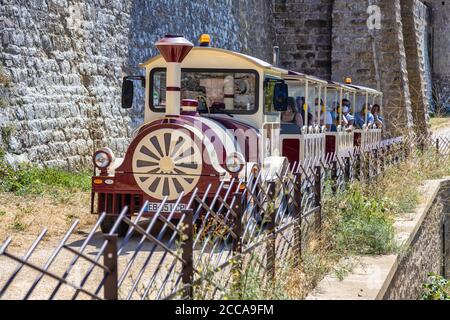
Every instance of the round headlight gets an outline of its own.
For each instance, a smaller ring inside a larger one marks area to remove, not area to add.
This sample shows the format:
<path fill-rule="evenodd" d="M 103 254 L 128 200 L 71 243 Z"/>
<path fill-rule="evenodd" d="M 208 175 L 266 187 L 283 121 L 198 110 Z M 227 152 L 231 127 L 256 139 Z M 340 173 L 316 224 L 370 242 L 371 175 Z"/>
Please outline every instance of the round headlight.
<path fill-rule="evenodd" d="M 112 151 L 108 148 L 103 148 L 99 150 L 94 154 L 94 164 L 97 168 L 101 169 L 105 169 L 111 165 L 113 161 L 113 155 Z"/>
<path fill-rule="evenodd" d="M 245 163 L 245 160 L 243 156 L 239 153 L 234 153 L 227 157 L 226 164 L 227 170 L 232 173 L 237 173 L 241 171 Z"/>

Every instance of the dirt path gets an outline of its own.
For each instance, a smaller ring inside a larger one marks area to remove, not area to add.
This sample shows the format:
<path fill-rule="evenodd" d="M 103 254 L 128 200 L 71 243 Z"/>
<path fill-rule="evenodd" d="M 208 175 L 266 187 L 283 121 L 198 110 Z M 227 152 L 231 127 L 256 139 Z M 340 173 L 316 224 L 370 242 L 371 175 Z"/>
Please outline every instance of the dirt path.
<path fill-rule="evenodd" d="M 434 133 L 436 136 L 447 137 L 445 138 L 450 138 L 450 126 L 448 127 L 441 128 L 435 131 Z"/>
<path fill-rule="evenodd" d="M 176 258 L 154 243 L 145 238 L 143 242 L 142 235 L 135 233 L 122 250 L 118 258 L 119 279 L 129 266 L 129 271 L 123 278 L 123 282 L 120 286 L 119 299 L 141 299 L 143 295 L 148 299 L 155 299 L 159 293 L 163 298 L 171 293 L 174 287 L 179 288 L 174 283 L 178 280 L 181 272 L 181 264 Z M 40 273 L 28 267 L 24 267 L 20 272 L 6 292 L 0 299 L 23 299 L 35 280 L 39 277 Z M 54 249 L 58 247 L 58 241 L 61 237 L 51 236 L 41 243 L 28 261 L 37 266 L 44 266 L 53 253 Z M 57 285 L 57 281 L 45 275 L 27 299 L 39 300 L 48 299 Z M 71 251 L 62 249 L 50 266 L 49 271 L 59 276 L 64 275 L 75 256 Z M 85 276 L 92 264 L 81 257 L 70 272 L 66 280 L 78 286 L 85 280 Z M 100 256 L 99 262 L 103 264 L 103 256 L 98 254 L 105 242 L 102 232 L 98 231 L 86 247 L 83 253 L 92 260 Z M 4 256 L 0 256 L 0 290 L 5 285 L 17 266 L 17 262 Z M 82 287 L 90 292 L 95 293 L 104 278 L 104 271 L 97 266 Z M 31 235 L 19 238 L 19 245 L 12 243 L 8 251 L 18 257 L 23 257 L 34 239 Z M 69 247 L 80 251 L 88 235 L 82 231 L 71 236 L 66 243 Z M 71 299 L 76 291 L 69 286 L 63 285 L 54 299 Z M 177 251 L 177 245 L 176 241 L 171 240 L 172 232 L 168 230 L 160 240 L 164 245 L 171 248 L 172 253 Z M 220 255 L 214 252 L 203 256 L 211 261 L 224 262 L 227 257 L 226 253 Z M 81 293 L 76 299 L 92 299 L 88 295 Z M 136 289 L 132 290 L 133 284 L 138 278 L 141 273 Z M 161 229 L 157 228 L 151 235 L 157 236 Z M 200 248 L 194 251 L 194 258 L 200 253 Z M 149 224 L 144 222 L 139 224 L 145 228 Z M 103 298 L 103 291 L 99 291 L 98 295 Z M 123 240 L 119 240 L 118 247 L 120 248 Z M 146 289 L 150 289 L 145 296 Z M 134 263 L 129 264 L 132 259 Z"/>
<path fill-rule="evenodd" d="M 145 241 L 130 270 L 131 277 L 126 277 L 120 291 L 124 298 L 131 289 L 131 284 L 154 249 L 154 251 L 142 277 L 137 291 L 132 297 L 136 300 L 142 294 L 150 279 L 164 254 L 162 250 L 148 241 Z M 38 272 L 28 267 L 24 267 L 20 272 L 5 295 L 0 299 L 22 299 L 26 295 L 34 280 L 39 276 Z M 35 265 L 44 266 L 58 244 L 55 238 L 42 243 L 32 256 L 29 261 Z M 45 275 L 28 299 L 48 299 L 58 283 Z M 67 269 L 75 255 L 64 248 L 51 265 L 49 271 L 61 276 Z M 124 271 L 141 239 L 137 234 L 131 239 L 122 252 L 119 258 L 119 275 Z M 91 265 L 88 261 L 81 258 L 77 262 L 67 278 L 67 280 L 77 285 L 81 283 Z M 17 266 L 17 262 L 3 256 L 0 259 L 0 288 L 4 285 Z M 104 242 L 103 236 L 99 231 L 94 237 L 84 251 L 87 257 L 95 259 Z M 102 269 L 96 267 L 83 287 L 90 292 L 95 292 L 104 275 Z M 78 234 L 71 237 L 67 243 L 69 247 L 80 250 L 86 237 Z M 64 285 L 55 298 L 60 299 L 70 299 L 75 292 L 71 287 Z M 12 253 L 19 256 L 23 256 L 27 250 L 23 246 L 7 249 Z M 152 287 L 158 286 L 166 274 L 165 270 L 161 270 Z M 164 266 L 167 267 L 171 265 L 174 259 L 169 254 L 164 260 Z M 91 299 L 86 294 L 80 294 L 79 299 Z M 103 262 L 103 255 L 98 261 Z M 163 240 L 166 244 L 168 239 Z M 102 291 L 99 296 L 103 296 Z"/>

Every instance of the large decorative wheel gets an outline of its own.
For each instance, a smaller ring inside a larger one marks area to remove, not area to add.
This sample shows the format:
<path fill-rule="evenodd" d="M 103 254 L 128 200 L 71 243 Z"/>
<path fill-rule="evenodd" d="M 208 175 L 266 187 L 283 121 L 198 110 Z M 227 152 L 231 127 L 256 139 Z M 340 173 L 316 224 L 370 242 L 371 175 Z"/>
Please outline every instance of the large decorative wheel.
<path fill-rule="evenodd" d="M 198 146 L 187 131 L 166 128 L 156 130 L 145 136 L 136 147 L 133 157 L 132 163 L 134 176 L 136 181 L 139 186 L 145 193 L 153 198 L 161 200 L 167 196 L 169 201 L 177 200 L 182 191 L 186 195 L 192 191 L 196 186 L 200 178 L 202 171 L 202 154 Z"/>

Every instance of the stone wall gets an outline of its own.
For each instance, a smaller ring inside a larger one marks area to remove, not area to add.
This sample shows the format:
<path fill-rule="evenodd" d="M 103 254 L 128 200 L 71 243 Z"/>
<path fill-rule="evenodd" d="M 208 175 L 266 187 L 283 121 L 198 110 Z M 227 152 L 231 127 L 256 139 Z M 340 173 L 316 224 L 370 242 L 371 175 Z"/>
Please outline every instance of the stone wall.
<path fill-rule="evenodd" d="M 268 61 L 272 61 L 272 54 L 274 38 L 271 22 L 272 7 L 268 1 L 253 0 L 247 1 L 233 0 L 192 1 L 188 0 L 160 0 L 156 1 L 133 1 L 130 25 L 128 29 L 130 42 L 128 56 L 128 73 L 133 74 L 142 73 L 138 68 L 138 64 L 159 53 L 153 45 L 164 35 L 170 33 L 181 34 L 195 43 L 202 33 L 209 33 L 212 38 L 212 46 L 242 52 Z M 142 99 L 133 112 L 133 126 L 142 120 L 143 111 Z"/>
<path fill-rule="evenodd" d="M 29 161 L 72 168 L 88 162 L 95 148 L 107 145 L 120 155 L 125 151 L 132 130 L 143 118 L 142 99 L 138 99 L 138 106 L 131 112 L 120 110 L 121 77 L 142 72 L 135 66 L 156 54 L 153 46 L 155 41 L 167 33 L 181 33 L 194 42 L 204 31 L 212 34 L 214 45 L 251 54 L 267 60 L 272 57 L 271 6 L 269 2 L 257 0 L 245 1 L 235 0 L 183 1 L 171 0 L 145 1 L 63 0 L 42 0 L 24 1 L 2 0 L 0 7 L 0 61 L 11 80 L 10 87 L 1 89 L 8 102 L 7 106 L 0 108 L 2 143 L 11 161 Z"/>
<path fill-rule="evenodd" d="M 450 209 L 448 200 L 450 197 L 450 181 L 447 181 L 443 186 L 433 204 L 419 228 L 413 241 L 407 250 L 400 258 L 400 261 L 395 274 L 384 296 L 386 300 L 420 299 L 422 291 L 422 284 L 426 283 L 430 272 L 441 275 L 443 274 L 444 262 L 444 246 L 443 227 L 446 214 Z M 447 264 L 449 263 L 447 256 Z"/>
<path fill-rule="evenodd" d="M 446 102 L 449 109 L 450 107 L 450 57 L 449 53 L 450 43 L 450 37 L 448 36 L 450 33 L 450 1 L 434 0 L 428 0 L 427 3 L 432 7 L 433 37 L 433 55 L 432 59 L 434 80 L 435 84 L 434 93 L 441 95 L 441 102 Z"/>
<path fill-rule="evenodd" d="M 341 81 L 346 77 L 351 76 L 354 82 L 364 85 L 376 88 L 381 88 L 380 78 L 378 62 L 380 57 L 376 56 L 377 51 L 373 50 L 373 45 L 375 44 L 374 33 L 369 30 L 367 26 L 367 21 L 369 17 L 367 10 L 369 2 L 363 0 L 350 2 L 342 0 L 334 1 L 332 18 L 333 26 L 332 43 L 333 47 L 332 58 L 332 79 L 335 81 Z"/>
<path fill-rule="evenodd" d="M 376 88 L 384 93 L 384 116 L 387 120 L 387 131 L 394 135 L 404 131 L 409 132 L 413 126 L 413 121 L 405 50 L 403 36 L 400 0 L 359 0 L 350 2 L 343 0 L 335 0 L 333 9 L 332 80 L 340 81 L 347 76 L 352 76 L 354 83 L 365 85 Z M 380 10 L 380 25 L 372 23 L 374 11 L 368 10 L 370 5 L 376 5 Z"/>
<path fill-rule="evenodd" d="M 276 35 L 276 43 L 280 48 L 280 59 L 283 67 L 327 79 L 331 79 L 331 19 L 332 5 L 333 1 L 329 0 L 306 0 L 302 1 L 290 0 L 274 0 L 274 27 Z"/>
<path fill-rule="evenodd" d="M 0 59 L 11 79 L 11 84 L 7 91 L 8 107 L 0 111 L 8 121 L 1 126 L 11 128 L 13 133 L 4 144 L 11 157 L 17 160 L 39 162 L 51 165 L 68 166 L 75 166 L 88 160 L 94 148 L 94 141 L 102 141 L 118 151 L 124 151 L 127 142 L 129 117 L 119 108 L 120 80 L 127 62 L 128 40 L 127 34 L 124 30 L 130 21 L 130 4 L 117 0 L 106 3 L 102 1 L 90 2 L 57 0 L 45 1 L 2 1 L 0 8 L 1 49 Z"/>
<path fill-rule="evenodd" d="M 155 54 L 154 42 L 166 33 L 180 33 L 195 42 L 200 34 L 206 32 L 213 36 L 213 45 L 247 53 L 271 62 L 273 45 L 279 45 L 283 67 L 338 81 L 349 75 L 353 77 L 354 82 L 376 88 L 384 92 L 385 117 L 391 133 L 397 133 L 396 129 L 411 131 L 415 123 L 419 129 L 426 127 L 426 108 L 431 89 L 426 78 L 427 62 L 423 47 L 425 39 L 423 12 L 425 6 L 418 0 L 271 0 L 210 0 L 206 1 L 174 0 L 141 1 L 137 0 L 47 0 L 0 0 L 0 62 L 11 79 L 9 88 L 0 87 L 0 94 L 8 100 L 7 106 L 0 106 L 0 146 L 8 151 L 8 159 L 12 161 L 29 161 L 51 165 L 73 167 L 89 162 L 94 148 L 108 145 L 119 155 L 124 152 L 133 129 L 143 120 L 143 91 L 138 96 L 133 111 L 120 110 L 120 90 L 122 76 L 143 73 L 136 66 Z M 432 15 L 434 40 L 433 67 L 435 79 L 447 90 L 450 105 L 450 59 L 448 54 L 450 25 L 450 3 L 435 0 L 426 2 L 434 9 Z M 367 22 L 372 13 L 367 8 L 376 4 L 381 10 L 381 28 L 368 28 Z"/>
<path fill-rule="evenodd" d="M 444 245 L 445 249 L 444 256 L 444 277 L 448 279 L 450 279 L 450 198 L 447 198 L 445 206 L 444 205 L 445 211 L 445 223 L 444 227 L 445 232 L 444 235 L 445 241 Z"/>
<path fill-rule="evenodd" d="M 429 102 L 426 63 L 427 52 L 424 52 L 425 46 L 424 42 L 428 40 L 426 33 L 427 29 L 427 8 L 420 0 L 401 0 L 402 19 L 405 49 L 407 60 L 407 67 L 413 119 L 415 132 L 419 133 L 428 132 L 429 126 L 428 111 L 430 106 Z"/>

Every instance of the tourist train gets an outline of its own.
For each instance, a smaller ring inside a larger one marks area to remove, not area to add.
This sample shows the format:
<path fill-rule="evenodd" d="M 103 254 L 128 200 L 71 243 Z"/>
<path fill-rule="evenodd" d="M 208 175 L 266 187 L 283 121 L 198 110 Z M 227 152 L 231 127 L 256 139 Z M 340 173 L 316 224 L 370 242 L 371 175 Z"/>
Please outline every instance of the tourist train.
<path fill-rule="evenodd" d="M 179 215 L 186 206 L 192 192 L 196 190 L 199 196 L 235 179 L 245 181 L 261 171 L 268 180 L 274 177 L 290 164 L 298 163 L 306 159 L 351 152 L 354 146 L 369 147 L 381 139 L 380 125 L 370 123 L 368 108 L 369 104 L 382 106 L 382 93 L 372 89 L 352 84 L 349 78 L 343 83 L 331 82 L 297 72 L 284 69 L 251 56 L 210 46 L 210 37 L 203 34 L 197 47 L 181 36 L 168 35 L 156 43 L 159 55 L 140 65 L 145 71 L 145 76 L 124 77 L 122 92 L 122 107 L 127 109 L 133 106 L 135 87 L 139 82 L 145 90 L 144 122 L 136 131 L 123 159 L 116 158 L 110 148 L 103 148 L 96 151 L 93 156 L 96 173 L 92 180 L 92 197 L 91 210 L 93 214 L 108 213 L 107 217 L 102 224 L 102 229 L 107 232 L 123 208 L 128 205 L 130 214 L 136 214 L 146 202 L 146 214 L 151 215 L 159 209 L 163 212 L 177 211 Z M 361 126 L 356 131 L 348 122 L 350 112 Z M 278 50 L 274 50 L 275 62 Z M 181 194 L 182 200 L 175 204 Z"/>

